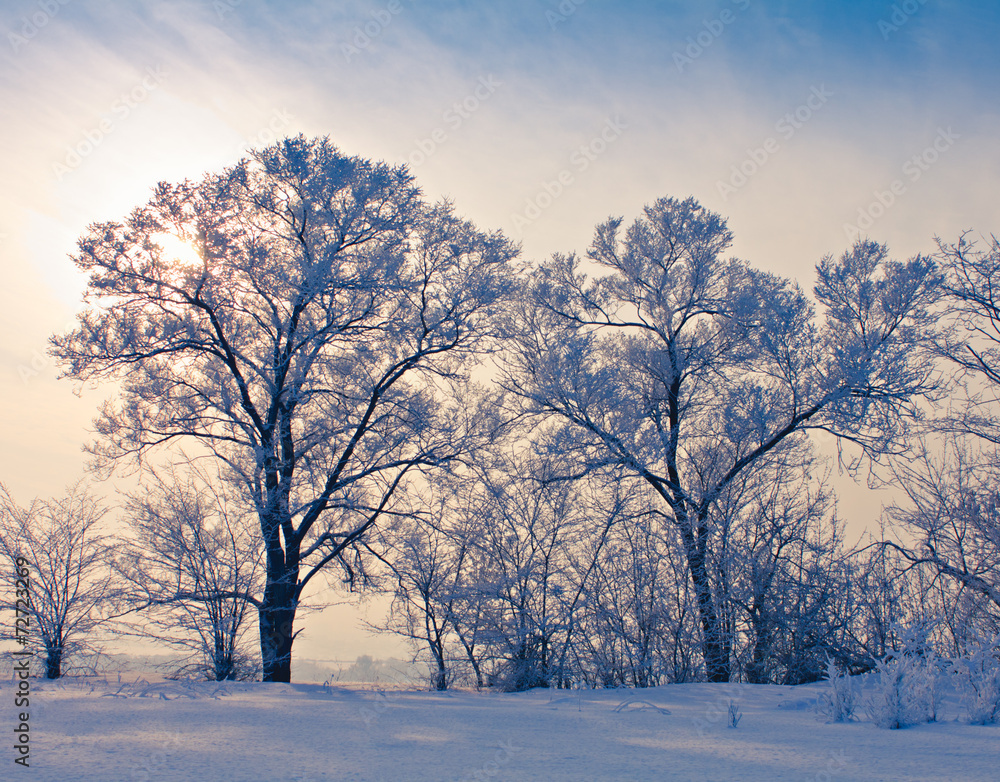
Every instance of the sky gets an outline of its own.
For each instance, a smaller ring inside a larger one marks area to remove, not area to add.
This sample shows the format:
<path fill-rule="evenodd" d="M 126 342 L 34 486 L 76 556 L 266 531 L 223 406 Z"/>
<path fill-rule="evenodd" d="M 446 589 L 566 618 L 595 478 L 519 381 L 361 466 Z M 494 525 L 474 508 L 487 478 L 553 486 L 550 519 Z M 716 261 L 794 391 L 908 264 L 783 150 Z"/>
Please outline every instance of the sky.
<path fill-rule="evenodd" d="M 46 354 L 48 335 L 71 328 L 85 283 L 70 259 L 76 240 L 91 222 L 118 219 L 148 199 L 156 182 L 193 179 L 236 162 L 246 150 L 288 135 L 329 136 L 345 153 L 409 165 L 428 199 L 453 198 L 458 211 L 485 229 L 503 229 L 531 260 L 587 248 L 595 225 L 611 216 L 633 217 L 658 196 L 692 197 L 727 218 L 735 236 L 733 253 L 762 269 L 793 277 L 810 290 L 821 257 L 841 254 L 859 234 L 886 243 L 897 259 L 935 250 L 935 236 L 952 242 L 965 230 L 984 235 L 1000 231 L 996 210 L 1000 167 L 1000 7 L 988 0 L 659 2 L 579 0 L 516 0 L 494 3 L 382 0 L 332 3 L 302 0 L 7 0 L 0 11 L 0 479 L 20 502 L 55 495 L 84 475 L 92 419 L 113 388 L 76 388 Z M 307 656 L 339 659 L 394 648 L 357 630 L 353 608 L 319 614 L 296 649 Z M 841 515 L 857 530 L 875 522 L 883 499 L 841 478 Z"/>

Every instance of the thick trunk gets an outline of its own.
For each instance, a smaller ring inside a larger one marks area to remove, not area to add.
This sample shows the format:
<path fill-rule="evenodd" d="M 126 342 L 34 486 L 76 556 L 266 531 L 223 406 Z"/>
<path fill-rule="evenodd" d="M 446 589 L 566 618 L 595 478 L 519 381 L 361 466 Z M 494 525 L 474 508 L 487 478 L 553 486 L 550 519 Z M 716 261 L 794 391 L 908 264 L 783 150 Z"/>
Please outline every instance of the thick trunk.
<path fill-rule="evenodd" d="M 291 679 L 291 656 L 294 633 L 293 628 L 296 608 L 295 589 L 298 574 L 284 571 L 275 575 L 269 570 L 262 605 L 259 611 L 261 657 L 263 672 L 263 681 L 289 683 Z"/>
<path fill-rule="evenodd" d="M 260 520 L 266 551 L 266 578 L 262 600 L 258 610 L 262 671 L 262 681 L 291 683 L 291 656 L 294 633 L 293 628 L 298 596 L 299 550 L 297 542 L 286 537 L 283 546 L 281 530 L 290 528 L 286 496 L 281 496 L 277 473 L 269 472 L 267 478 L 267 490 L 270 501 Z"/>
<path fill-rule="evenodd" d="M 290 666 L 293 635 L 294 608 L 286 607 L 269 607 L 265 604 L 260 611 L 260 632 L 263 681 L 289 683 L 291 679 L 291 671 Z"/>
<path fill-rule="evenodd" d="M 437 669 L 433 678 L 433 688 L 438 691 L 443 691 L 447 690 L 447 671 L 443 660 L 439 657 L 435 660 Z"/>
<path fill-rule="evenodd" d="M 45 664 L 45 677 L 48 679 L 59 679 L 61 675 L 62 648 L 51 648 L 47 650 Z"/>
<path fill-rule="evenodd" d="M 443 691 L 447 689 L 447 672 L 446 663 L 444 657 L 444 649 L 439 636 L 431 639 L 429 645 L 436 668 L 433 677 L 433 688 L 438 691 Z"/>
<path fill-rule="evenodd" d="M 697 543 L 692 533 L 682 530 L 687 560 L 696 595 L 702 632 L 702 648 L 707 680 L 711 682 L 729 682 L 731 673 L 730 668 L 729 651 L 711 590 L 705 553 Z"/>

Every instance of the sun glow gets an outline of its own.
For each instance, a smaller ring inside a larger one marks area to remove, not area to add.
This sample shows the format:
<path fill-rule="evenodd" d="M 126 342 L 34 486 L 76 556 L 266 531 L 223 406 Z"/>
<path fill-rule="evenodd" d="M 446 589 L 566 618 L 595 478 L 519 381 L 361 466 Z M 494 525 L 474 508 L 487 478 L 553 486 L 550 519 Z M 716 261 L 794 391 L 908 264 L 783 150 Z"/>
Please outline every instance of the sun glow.
<path fill-rule="evenodd" d="M 201 268 L 203 264 L 203 260 L 197 248 L 193 243 L 168 233 L 161 233 L 154 236 L 154 240 L 161 250 L 163 260 L 176 266 L 180 270 L 191 271 Z"/>

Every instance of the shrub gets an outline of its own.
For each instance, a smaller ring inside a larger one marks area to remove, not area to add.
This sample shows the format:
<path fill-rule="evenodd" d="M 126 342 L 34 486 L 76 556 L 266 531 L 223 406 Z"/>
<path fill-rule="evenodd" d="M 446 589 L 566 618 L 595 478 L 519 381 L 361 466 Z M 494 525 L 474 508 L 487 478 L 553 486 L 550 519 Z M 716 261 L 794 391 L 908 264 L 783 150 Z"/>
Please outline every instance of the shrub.
<path fill-rule="evenodd" d="M 874 692 L 866 699 L 865 706 L 869 717 L 879 728 L 894 729 L 936 720 L 937 713 L 939 684 L 939 660 L 926 641 L 928 626 L 922 625 L 902 630 L 903 649 L 876 661 L 876 680 Z"/>
<path fill-rule="evenodd" d="M 954 672 L 958 680 L 963 697 L 963 703 L 969 723 L 975 725 L 984 725 L 1000 721 L 1000 634 L 990 641 L 980 638 L 977 643 L 966 649 L 963 656 L 954 661 Z"/>
<path fill-rule="evenodd" d="M 825 670 L 828 690 L 820 695 L 817 706 L 821 714 L 825 716 L 829 722 L 842 722 L 851 721 L 857 704 L 857 689 L 854 681 L 846 672 L 841 670 L 833 659 L 827 655 Z"/>

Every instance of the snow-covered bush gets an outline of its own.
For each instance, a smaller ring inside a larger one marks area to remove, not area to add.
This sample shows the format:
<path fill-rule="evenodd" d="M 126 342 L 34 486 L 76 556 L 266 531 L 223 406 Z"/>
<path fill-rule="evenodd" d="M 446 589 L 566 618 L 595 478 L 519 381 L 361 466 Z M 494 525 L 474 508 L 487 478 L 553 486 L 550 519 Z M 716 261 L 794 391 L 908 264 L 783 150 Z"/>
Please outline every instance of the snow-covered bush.
<path fill-rule="evenodd" d="M 828 688 L 818 699 L 817 708 L 830 722 L 843 722 L 852 720 L 857 703 L 857 688 L 855 683 L 847 672 L 840 669 L 832 658 L 827 656 L 825 669 Z"/>
<path fill-rule="evenodd" d="M 924 625 L 903 630 L 903 648 L 876 662 L 876 678 L 874 691 L 866 698 L 865 707 L 869 717 L 879 728 L 894 729 L 936 720 L 940 679 L 939 660 L 926 641 L 929 627 Z"/>
<path fill-rule="evenodd" d="M 545 663 L 542 657 L 540 644 L 530 640 L 521 644 L 513 655 L 499 662 L 491 678 L 491 685 L 496 689 L 503 692 L 519 692 L 538 687 L 548 687 L 550 683 Z"/>
<path fill-rule="evenodd" d="M 969 723 L 975 725 L 983 725 L 1000 721 L 1000 634 L 991 640 L 980 639 L 978 643 L 966 649 L 966 654 L 954 661 L 954 669 L 963 697 L 963 702 Z"/>

